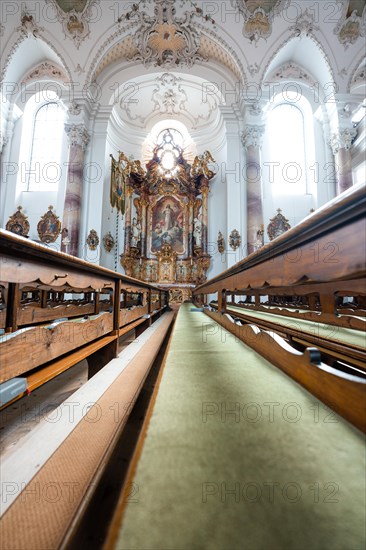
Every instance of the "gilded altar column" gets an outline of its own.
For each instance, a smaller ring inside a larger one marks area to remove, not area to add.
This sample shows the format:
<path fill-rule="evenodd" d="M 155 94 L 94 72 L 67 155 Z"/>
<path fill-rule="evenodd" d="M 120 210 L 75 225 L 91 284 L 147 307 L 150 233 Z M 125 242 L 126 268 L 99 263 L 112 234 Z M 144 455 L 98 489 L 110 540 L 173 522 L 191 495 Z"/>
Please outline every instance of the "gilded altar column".
<path fill-rule="evenodd" d="M 131 241 L 131 226 L 132 204 L 132 189 L 128 182 L 126 186 L 125 209 L 125 229 L 124 252 L 125 256 L 129 255 L 130 251 Z"/>
<path fill-rule="evenodd" d="M 209 186 L 209 182 L 205 177 L 202 181 L 201 191 L 202 193 L 202 238 L 201 236 L 202 242 L 202 253 L 207 255 L 208 245 L 208 204 Z"/>
<path fill-rule="evenodd" d="M 353 186 L 352 161 L 350 148 L 353 140 L 356 135 L 356 131 L 353 129 L 345 129 L 337 133 L 333 133 L 330 139 L 330 144 L 334 155 L 337 178 L 337 195 Z"/>
<path fill-rule="evenodd" d="M 146 253 L 147 233 L 147 208 L 148 202 L 145 196 L 141 200 L 141 255 L 142 257 L 146 257 Z"/>
<path fill-rule="evenodd" d="M 264 225 L 263 218 L 262 183 L 260 156 L 260 152 L 264 130 L 264 126 L 251 125 L 247 125 L 242 135 L 242 141 L 246 154 L 245 174 L 247 189 L 247 250 L 249 254 L 263 246 L 263 229 Z"/>
<path fill-rule="evenodd" d="M 84 124 L 65 124 L 65 130 L 68 137 L 70 146 L 69 153 L 67 181 L 64 206 L 63 221 L 63 229 L 67 231 L 67 241 L 61 243 L 61 251 L 66 252 L 74 256 L 78 256 L 80 229 L 81 207 L 82 202 L 83 180 L 85 153 L 90 137 Z"/>
<path fill-rule="evenodd" d="M 188 226 L 188 257 L 192 257 L 193 255 L 193 217 L 194 203 L 194 199 L 190 198 L 188 205 L 189 209 Z"/>

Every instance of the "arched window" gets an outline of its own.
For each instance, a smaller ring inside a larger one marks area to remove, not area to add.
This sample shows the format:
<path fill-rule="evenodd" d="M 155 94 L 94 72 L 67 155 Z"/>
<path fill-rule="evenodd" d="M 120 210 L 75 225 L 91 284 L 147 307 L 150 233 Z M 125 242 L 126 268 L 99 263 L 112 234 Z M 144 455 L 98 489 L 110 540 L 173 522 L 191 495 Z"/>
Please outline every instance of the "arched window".
<path fill-rule="evenodd" d="M 292 98 L 289 93 L 286 101 L 284 101 L 283 95 L 279 94 L 274 100 L 274 106 L 268 116 L 267 127 L 269 159 L 272 173 L 271 187 L 273 195 L 283 196 L 305 194 L 309 192 L 310 183 L 309 172 L 312 168 L 314 153 L 314 132 L 312 122 L 313 117 L 309 103 L 303 96 L 299 99 Z"/>
<path fill-rule="evenodd" d="M 177 170 L 177 160 L 182 153 L 183 137 L 179 131 L 171 128 L 166 128 L 158 136 L 155 151 L 161 163 L 161 170 L 167 178 L 173 177 Z"/>
<path fill-rule="evenodd" d="M 21 153 L 22 167 L 21 173 L 22 183 L 22 189 L 26 191 L 57 191 L 62 172 L 61 162 L 63 143 L 65 137 L 64 133 L 65 111 L 56 93 L 48 91 L 46 97 L 36 93 L 28 102 L 24 112 Z"/>
<path fill-rule="evenodd" d="M 29 173 L 27 191 L 42 191 L 57 190 L 61 169 L 60 165 L 64 127 L 64 111 L 58 102 L 49 102 L 40 107 L 36 113 L 34 120 Z"/>

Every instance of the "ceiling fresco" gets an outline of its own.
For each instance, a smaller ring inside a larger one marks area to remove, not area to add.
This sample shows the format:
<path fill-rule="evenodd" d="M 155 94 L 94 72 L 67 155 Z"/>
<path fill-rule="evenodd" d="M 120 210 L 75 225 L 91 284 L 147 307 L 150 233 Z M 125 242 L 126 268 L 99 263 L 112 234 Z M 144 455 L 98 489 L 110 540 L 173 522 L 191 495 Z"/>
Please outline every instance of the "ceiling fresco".
<path fill-rule="evenodd" d="M 88 2 L 88 0 L 55 0 L 55 1 L 63 12 L 68 13 L 71 11 L 75 10 L 77 12 L 82 13 L 85 8 Z"/>

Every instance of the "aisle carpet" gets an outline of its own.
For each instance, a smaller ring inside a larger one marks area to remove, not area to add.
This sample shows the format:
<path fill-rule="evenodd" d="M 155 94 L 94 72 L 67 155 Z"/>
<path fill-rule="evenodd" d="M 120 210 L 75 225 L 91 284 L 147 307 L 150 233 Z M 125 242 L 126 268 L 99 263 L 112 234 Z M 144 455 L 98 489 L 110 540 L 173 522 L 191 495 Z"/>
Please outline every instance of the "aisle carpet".
<path fill-rule="evenodd" d="M 328 409 L 299 385 L 230 334 L 190 304 L 184 304 L 179 312 L 157 397 L 116 544 L 117 549 L 164 550 L 285 550 L 332 549 L 363 550 L 365 546 L 365 449 L 363 434 Z"/>

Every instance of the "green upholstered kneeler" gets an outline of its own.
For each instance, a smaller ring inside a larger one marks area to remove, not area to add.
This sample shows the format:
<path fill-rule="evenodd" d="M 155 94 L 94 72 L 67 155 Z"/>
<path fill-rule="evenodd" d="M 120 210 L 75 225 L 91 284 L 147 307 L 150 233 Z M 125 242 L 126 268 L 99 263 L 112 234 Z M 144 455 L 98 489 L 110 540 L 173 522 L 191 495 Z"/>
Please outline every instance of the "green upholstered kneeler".
<path fill-rule="evenodd" d="M 134 479 L 134 492 L 127 505 L 116 545 L 118 549 L 168 550 L 217 549 L 223 550 L 346 549 L 365 549 L 365 450 L 363 434 L 335 414 L 300 386 L 202 313 L 193 311 L 193 305 L 185 304 L 180 308 L 155 404 Z"/>
<path fill-rule="evenodd" d="M 243 308 L 229 304 L 228 309 L 229 315 L 234 311 L 253 317 L 254 324 L 256 318 L 266 321 L 274 322 L 278 325 L 295 329 L 325 339 L 335 342 L 357 347 L 364 350 L 366 343 L 366 335 L 364 331 L 320 323 L 299 318 L 289 317 L 282 315 L 276 315 L 270 312 L 256 311 Z"/>

